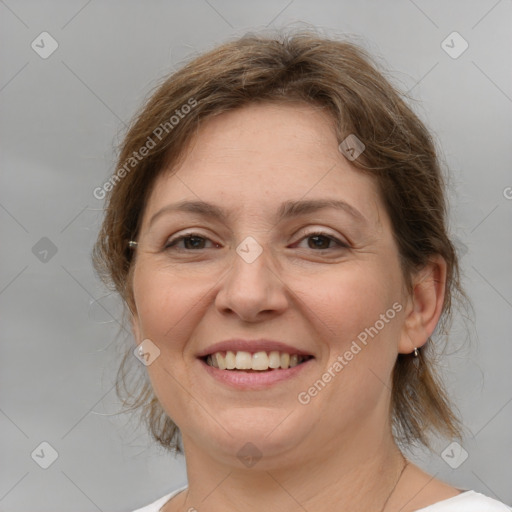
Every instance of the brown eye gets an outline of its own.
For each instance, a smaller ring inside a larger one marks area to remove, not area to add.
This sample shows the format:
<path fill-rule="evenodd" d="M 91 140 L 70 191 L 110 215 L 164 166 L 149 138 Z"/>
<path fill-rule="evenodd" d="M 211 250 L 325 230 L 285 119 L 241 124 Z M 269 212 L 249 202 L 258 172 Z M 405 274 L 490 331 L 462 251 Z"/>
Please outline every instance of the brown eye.
<path fill-rule="evenodd" d="M 323 232 L 316 232 L 312 233 L 309 233 L 300 240 L 309 240 L 312 242 L 308 242 L 308 248 L 312 249 L 323 250 L 334 249 L 337 248 L 328 246 L 333 243 L 339 248 L 349 248 L 348 244 L 342 242 L 335 237 L 327 233 Z"/>
<path fill-rule="evenodd" d="M 205 249 L 205 241 L 212 241 L 196 233 L 190 233 L 183 235 L 179 236 L 167 242 L 164 248 L 165 249 L 177 248 L 177 250 L 198 250 Z M 178 247 L 178 244 L 183 241 L 185 246 L 181 247 Z M 218 243 L 213 245 L 219 247 Z"/>

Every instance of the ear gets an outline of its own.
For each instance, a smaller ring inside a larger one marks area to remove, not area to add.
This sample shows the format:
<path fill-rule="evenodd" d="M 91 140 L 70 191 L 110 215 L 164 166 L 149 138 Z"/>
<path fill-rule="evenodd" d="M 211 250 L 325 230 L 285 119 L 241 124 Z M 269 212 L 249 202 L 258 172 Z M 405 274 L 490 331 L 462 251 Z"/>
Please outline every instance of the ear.
<path fill-rule="evenodd" d="M 399 353 L 410 353 L 425 344 L 433 332 L 441 316 L 445 293 L 446 281 L 446 261 L 438 255 L 430 259 L 428 264 L 413 276 L 413 290 L 408 302 L 405 313 L 405 318 L 398 348 Z"/>

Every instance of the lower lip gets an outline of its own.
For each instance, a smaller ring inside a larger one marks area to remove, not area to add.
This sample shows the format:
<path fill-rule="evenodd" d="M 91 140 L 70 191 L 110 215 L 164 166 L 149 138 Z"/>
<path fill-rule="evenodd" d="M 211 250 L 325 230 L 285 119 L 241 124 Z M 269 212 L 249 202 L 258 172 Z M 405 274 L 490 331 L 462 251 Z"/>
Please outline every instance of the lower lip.
<path fill-rule="evenodd" d="M 260 390 L 269 388 L 278 383 L 292 379 L 297 376 L 310 366 L 314 358 L 312 358 L 294 367 L 286 369 L 277 369 L 258 372 L 246 372 L 242 370 L 221 370 L 209 365 L 200 358 L 199 361 L 210 375 L 218 381 L 233 388 L 244 390 Z"/>

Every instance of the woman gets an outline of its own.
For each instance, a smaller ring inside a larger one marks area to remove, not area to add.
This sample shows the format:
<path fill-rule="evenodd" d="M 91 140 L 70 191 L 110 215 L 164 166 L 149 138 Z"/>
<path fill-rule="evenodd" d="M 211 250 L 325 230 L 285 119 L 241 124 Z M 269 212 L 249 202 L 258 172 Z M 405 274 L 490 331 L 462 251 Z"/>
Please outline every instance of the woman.
<path fill-rule="evenodd" d="M 432 433 L 460 440 L 461 427 L 435 374 L 433 330 L 448 325 L 453 299 L 463 300 L 456 253 L 447 233 L 443 182 L 434 147 L 426 129 L 361 49 L 349 43 L 325 39 L 309 32 L 274 38 L 250 36 L 219 47 L 195 59 L 164 82 L 139 113 L 124 141 L 116 173 L 110 181 L 107 211 L 94 253 L 96 269 L 121 295 L 129 309 L 138 359 L 143 362 L 149 378 L 126 403 L 141 408 L 154 438 L 165 447 L 185 452 L 188 485 L 139 510 L 146 512 L 259 510 L 356 511 L 419 511 L 509 510 L 504 504 L 470 490 L 460 490 L 429 475 L 405 458 L 398 446 L 420 442 L 428 447 Z M 131 347 L 125 360 L 133 359 Z"/>

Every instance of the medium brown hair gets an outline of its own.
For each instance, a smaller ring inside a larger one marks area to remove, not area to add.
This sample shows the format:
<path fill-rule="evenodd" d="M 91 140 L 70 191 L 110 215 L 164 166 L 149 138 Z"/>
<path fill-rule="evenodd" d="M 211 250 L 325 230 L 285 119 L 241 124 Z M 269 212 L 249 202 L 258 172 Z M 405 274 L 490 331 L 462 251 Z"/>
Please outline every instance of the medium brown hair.
<path fill-rule="evenodd" d="M 135 311 L 132 288 L 133 252 L 127 245 L 128 240 L 136 240 L 145 206 L 157 176 L 177 163 L 186 153 L 186 147 L 200 123 L 213 116 L 257 102 L 304 102 L 323 109 L 332 117 L 340 142 L 353 133 L 366 145 L 363 155 L 351 163 L 374 178 L 392 223 L 393 232 L 399 251 L 404 280 L 410 292 L 412 272 L 425 266 L 434 255 L 441 255 L 447 263 L 446 290 L 441 318 L 436 333 L 446 333 L 452 317 L 452 299 L 467 300 L 460 283 L 457 253 L 447 233 L 447 210 L 444 181 L 433 141 L 427 129 L 363 48 L 350 42 L 324 37 L 309 30 L 275 35 L 249 35 L 222 45 L 196 58 L 166 79 L 152 95 L 135 118 L 122 143 L 116 174 L 107 198 L 105 216 L 93 253 L 95 267 L 102 279 L 117 291 L 131 311 Z M 420 443 L 430 447 L 429 434 L 436 432 L 449 438 L 461 438 L 462 427 L 450 404 L 435 370 L 439 350 L 434 350 L 434 343 L 430 338 L 415 363 L 413 355 L 399 354 L 394 368 L 391 410 L 394 435 L 397 442 L 408 445 Z M 126 353 L 118 373 L 118 393 L 129 408 L 140 409 L 154 438 L 165 447 L 181 451 L 179 430 L 160 405 L 144 372 L 143 382 L 132 389 L 132 379 L 127 377 L 126 364 L 134 359 L 131 346 Z M 141 148 L 151 146 L 150 140 L 157 143 L 141 156 Z"/>

